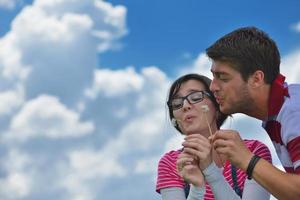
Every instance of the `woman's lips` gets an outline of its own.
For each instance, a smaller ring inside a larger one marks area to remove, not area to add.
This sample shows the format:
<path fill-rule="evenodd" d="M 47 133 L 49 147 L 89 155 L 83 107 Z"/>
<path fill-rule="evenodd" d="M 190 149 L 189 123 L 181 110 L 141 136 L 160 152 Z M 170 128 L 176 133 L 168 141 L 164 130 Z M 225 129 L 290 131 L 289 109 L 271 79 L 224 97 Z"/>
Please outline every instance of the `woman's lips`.
<path fill-rule="evenodd" d="M 188 122 L 192 122 L 193 120 L 196 116 L 192 115 L 187 115 L 184 117 L 184 121 Z"/>

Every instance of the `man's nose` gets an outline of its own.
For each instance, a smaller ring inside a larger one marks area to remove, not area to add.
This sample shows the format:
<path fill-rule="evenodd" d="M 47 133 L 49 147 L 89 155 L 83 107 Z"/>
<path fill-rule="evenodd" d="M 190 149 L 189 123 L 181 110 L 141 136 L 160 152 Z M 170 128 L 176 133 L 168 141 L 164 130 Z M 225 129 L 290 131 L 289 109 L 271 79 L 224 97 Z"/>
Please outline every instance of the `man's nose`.
<path fill-rule="evenodd" d="M 218 90 L 218 86 L 215 79 L 213 78 L 212 80 L 209 88 L 212 92 L 213 93 L 217 91 Z"/>

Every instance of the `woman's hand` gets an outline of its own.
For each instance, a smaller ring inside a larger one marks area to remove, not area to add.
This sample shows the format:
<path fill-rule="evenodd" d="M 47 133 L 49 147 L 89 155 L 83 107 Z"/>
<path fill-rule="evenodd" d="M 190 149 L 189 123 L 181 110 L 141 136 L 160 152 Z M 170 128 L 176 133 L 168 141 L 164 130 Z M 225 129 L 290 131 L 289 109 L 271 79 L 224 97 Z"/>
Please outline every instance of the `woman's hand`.
<path fill-rule="evenodd" d="M 176 164 L 177 169 L 180 175 L 183 179 L 189 183 L 193 184 L 194 186 L 199 187 L 203 185 L 204 183 L 204 177 L 198 165 L 198 161 L 194 159 L 194 157 L 186 153 L 182 152 L 178 157 Z"/>
<path fill-rule="evenodd" d="M 205 169 L 211 164 L 213 160 L 212 155 L 212 146 L 209 140 L 205 137 L 200 134 L 193 134 L 185 137 L 185 140 L 182 145 L 184 146 L 184 153 L 191 155 L 197 158 L 199 167 L 200 167 L 200 170 L 204 170 Z"/>

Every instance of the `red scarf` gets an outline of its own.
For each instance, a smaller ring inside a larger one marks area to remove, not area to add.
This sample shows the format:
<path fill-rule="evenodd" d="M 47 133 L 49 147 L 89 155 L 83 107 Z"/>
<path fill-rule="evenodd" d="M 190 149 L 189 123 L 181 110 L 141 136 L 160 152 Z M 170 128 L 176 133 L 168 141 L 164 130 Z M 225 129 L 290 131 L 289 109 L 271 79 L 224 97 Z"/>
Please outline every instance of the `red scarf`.
<path fill-rule="evenodd" d="M 281 125 L 280 123 L 276 121 L 277 116 L 284 102 L 284 97 L 289 97 L 288 90 L 284 83 L 285 78 L 282 74 L 278 74 L 276 78 L 273 82 L 271 88 L 269 101 L 268 106 L 268 119 L 263 124 L 263 126 L 269 135 L 272 141 L 274 141 L 282 145 L 282 140 L 280 132 L 281 132 Z"/>

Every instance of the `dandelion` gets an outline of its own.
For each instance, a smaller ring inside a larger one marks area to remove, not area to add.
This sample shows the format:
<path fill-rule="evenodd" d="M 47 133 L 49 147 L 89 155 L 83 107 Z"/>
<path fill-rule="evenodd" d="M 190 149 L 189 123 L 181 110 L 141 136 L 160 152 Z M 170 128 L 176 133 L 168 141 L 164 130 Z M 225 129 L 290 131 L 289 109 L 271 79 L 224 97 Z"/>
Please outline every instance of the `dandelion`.
<path fill-rule="evenodd" d="M 206 114 L 209 110 L 208 104 L 207 106 L 206 104 L 201 106 L 202 111 L 204 114 L 204 116 L 206 120 L 206 122 L 208 126 L 210 134 L 212 137 L 212 133 L 210 125 L 207 118 Z"/>

